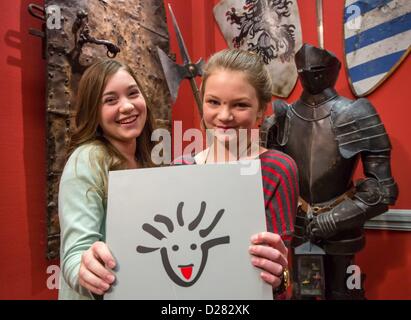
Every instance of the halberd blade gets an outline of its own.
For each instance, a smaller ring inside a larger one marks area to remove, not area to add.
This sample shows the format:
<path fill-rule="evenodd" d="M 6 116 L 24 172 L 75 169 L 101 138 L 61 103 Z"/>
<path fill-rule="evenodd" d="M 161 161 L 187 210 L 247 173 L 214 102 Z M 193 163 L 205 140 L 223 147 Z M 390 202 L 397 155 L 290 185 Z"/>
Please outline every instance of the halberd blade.
<path fill-rule="evenodd" d="M 169 90 L 171 98 L 173 103 L 176 101 L 180 84 L 183 79 L 186 78 L 186 70 L 184 67 L 177 64 L 171 59 L 168 56 L 163 50 L 157 47 L 158 54 L 164 73 Z"/>

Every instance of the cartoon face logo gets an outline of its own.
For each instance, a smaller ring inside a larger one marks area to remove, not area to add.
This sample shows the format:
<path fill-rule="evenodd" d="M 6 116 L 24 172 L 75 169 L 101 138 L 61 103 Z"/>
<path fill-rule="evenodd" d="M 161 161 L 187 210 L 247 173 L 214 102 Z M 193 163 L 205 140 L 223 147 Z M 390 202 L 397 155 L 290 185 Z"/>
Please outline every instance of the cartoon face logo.
<path fill-rule="evenodd" d="M 197 282 L 205 268 L 207 262 L 209 249 L 218 245 L 230 243 L 230 236 L 225 236 L 212 239 L 207 239 L 223 215 L 225 210 L 223 209 L 219 210 L 210 225 L 206 228 L 196 231 L 200 224 L 204 215 L 206 208 L 206 203 L 202 201 L 199 213 L 195 219 L 185 227 L 182 210 L 185 202 L 180 202 L 177 207 L 177 220 L 179 227 L 175 228 L 171 219 L 163 215 L 155 215 L 154 221 L 165 225 L 168 231 L 167 236 L 152 225 L 147 223 L 143 224 L 142 229 L 162 243 L 159 247 L 152 248 L 139 245 L 136 248 L 137 252 L 142 254 L 149 253 L 159 250 L 164 268 L 170 279 L 179 286 L 186 287 L 191 286 Z M 191 239 L 191 243 L 187 244 L 187 239 Z"/>

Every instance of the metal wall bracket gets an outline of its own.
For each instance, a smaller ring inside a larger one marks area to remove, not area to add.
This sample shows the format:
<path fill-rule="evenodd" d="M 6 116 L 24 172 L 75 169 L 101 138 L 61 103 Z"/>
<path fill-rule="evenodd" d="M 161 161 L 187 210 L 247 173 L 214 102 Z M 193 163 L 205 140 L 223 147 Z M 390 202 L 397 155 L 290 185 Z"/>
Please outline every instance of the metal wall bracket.
<path fill-rule="evenodd" d="M 368 229 L 382 230 L 403 231 L 411 231 L 411 210 L 392 209 L 385 213 L 371 219 L 365 223 L 365 228 Z"/>

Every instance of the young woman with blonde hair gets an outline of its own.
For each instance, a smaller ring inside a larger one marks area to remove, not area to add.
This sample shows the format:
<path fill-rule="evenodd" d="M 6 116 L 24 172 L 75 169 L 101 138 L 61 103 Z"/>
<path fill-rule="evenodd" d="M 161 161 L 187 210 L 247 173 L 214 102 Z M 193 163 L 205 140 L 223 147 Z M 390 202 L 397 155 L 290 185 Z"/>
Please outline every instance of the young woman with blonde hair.
<path fill-rule="evenodd" d="M 261 278 L 272 286 L 276 294 L 284 291 L 287 277 L 288 259 L 288 245 L 294 230 L 294 219 L 297 207 L 298 195 L 298 172 L 295 162 L 288 156 L 278 151 L 266 149 L 253 143 L 251 134 L 253 129 L 257 130 L 272 96 L 272 86 L 270 76 L 265 66 L 257 54 L 246 51 L 234 49 L 226 49 L 215 54 L 209 59 L 205 67 L 201 89 L 201 93 L 203 101 L 203 111 L 201 126 L 212 134 L 210 146 L 195 156 L 185 156 L 176 160 L 174 164 L 203 164 L 255 158 L 261 161 L 267 230 L 251 236 L 251 243 L 249 251 L 251 255 L 251 263 L 261 269 Z"/>

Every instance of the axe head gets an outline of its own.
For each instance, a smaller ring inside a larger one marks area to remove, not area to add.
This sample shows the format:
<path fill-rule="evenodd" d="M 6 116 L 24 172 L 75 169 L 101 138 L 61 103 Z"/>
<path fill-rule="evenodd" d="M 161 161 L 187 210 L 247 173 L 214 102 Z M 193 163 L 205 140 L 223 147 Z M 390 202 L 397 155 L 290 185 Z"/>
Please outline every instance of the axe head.
<path fill-rule="evenodd" d="M 176 101 L 180 84 L 182 80 L 187 79 L 191 81 L 197 76 L 202 76 L 203 74 L 204 61 L 201 59 L 195 64 L 190 63 L 186 65 L 180 65 L 174 62 L 161 48 L 157 47 L 158 54 L 163 70 L 165 77 L 173 103 Z"/>
<path fill-rule="evenodd" d="M 202 77 L 204 73 L 204 71 L 205 61 L 201 58 L 200 58 L 195 65 L 196 69 L 196 77 L 197 75 Z"/>
<path fill-rule="evenodd" d="M 171 59 L 169 57 L 161 48 L 157 47 L 158 54 L 164 73 L 165 77 L 173 103 L 176 101 L 180 84 L 182 80 L 188 76 L 185 67 L 180 65 L 176 63 Z"/>

